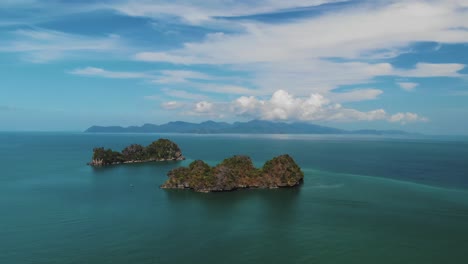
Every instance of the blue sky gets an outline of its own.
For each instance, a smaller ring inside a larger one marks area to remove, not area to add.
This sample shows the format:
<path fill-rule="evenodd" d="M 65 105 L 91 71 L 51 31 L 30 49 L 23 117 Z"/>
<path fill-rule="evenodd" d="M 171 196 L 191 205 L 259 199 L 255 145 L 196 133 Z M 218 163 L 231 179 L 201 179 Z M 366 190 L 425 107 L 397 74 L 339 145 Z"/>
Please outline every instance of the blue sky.
<path fill-rule="evenodd" d="M 431 0 L 356 1 L 324 0 L 275 0 L 243 1 L 221 0 L 187 1 L 146 1 L 126 0 L 106 1 L 76 0 L 72 1 L 2 0 L 0 4 L 0 130 L 82 130 L 92 125 L 140 125 L 144 123 L 163 123 L 176 120 L 196 122 L 210 120 L 233 122 L 257 119 L 291 122 L 308 122 L 348 129 L 368 128 L 383 129 L 396 129 L 433 134 L 468 134 L 468 2 L 464 0 L 435 1 Z"/>

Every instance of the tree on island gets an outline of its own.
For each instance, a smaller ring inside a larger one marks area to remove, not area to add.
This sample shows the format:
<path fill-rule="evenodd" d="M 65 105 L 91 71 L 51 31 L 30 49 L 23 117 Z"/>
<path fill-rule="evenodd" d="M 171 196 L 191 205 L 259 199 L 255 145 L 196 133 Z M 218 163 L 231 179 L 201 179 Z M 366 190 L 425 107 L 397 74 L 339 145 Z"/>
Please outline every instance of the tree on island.
<path fill-rule="evenodd" d="M 128 146 L 122 150 L 122 154 L 126 161 L 127 160 L 144 160 L 148 157 L 146 149 L 141 145 L 137 144 L 133 144 L 129 146 Z"/>
<path fill-rule="evenodd" d="M 192 189 L 198 192 L 206 192 L 229 191 L 244 188 L 268 188 L 291 187 L 296 186 L 302 183 L 304 175 L 300 168 L 289 155 L 281 155 L 266 162 L 263 167 L 259 169 L 255 168 L 250 158 L 246 156 L 235 156 L 226 159 L 214 167 L 212 167 L 200 160 L 193 161 L 188 167 L 182 167 L 171 170 L 168 174 L 169 178 L 161 187 L 167 189 Z"/>
<path fill-rule="evenodd" d="M 133 144 L 123 149 L 122 152 L 113 151 L 112 149 L 96 148 L 93 149 L 93 155 L 92 160 L 88 165 L 95 166 L 101 166 L 125 163 L 149 162 L 154 161 L 179 160 L 185 159 L 178 145 L 175 143 L 167 139 L 159 139 L 156 141 L 152 142 L 149 146 L 145 147 L 138 144 Z"/>

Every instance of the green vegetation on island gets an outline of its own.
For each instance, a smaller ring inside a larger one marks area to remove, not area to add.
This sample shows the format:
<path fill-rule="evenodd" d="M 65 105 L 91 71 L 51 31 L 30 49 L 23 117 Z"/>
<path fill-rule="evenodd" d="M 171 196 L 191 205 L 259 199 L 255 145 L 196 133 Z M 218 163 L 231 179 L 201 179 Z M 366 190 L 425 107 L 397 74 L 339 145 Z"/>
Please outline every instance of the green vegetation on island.
<path fill-rule="evenodd" d="M 126 163 L 153 162 L 151 161 L 181 160 L 185 159 L 178 145 L 167 139 L 159 139 L 156 141 L 152 142 L 149 146 L 145 147 L 138 144 L 133 144 L 123 149 L 122 152 L 113 151 L 112 149 L 94 148 L 92 160 L 88 165 L 95 166 L 102 166 Z"/>
<path fill-rule="evenodd" d="M 255 168 L 250 158 L 246 156 L 235 156 L 226 159 L 214 167 L 212 167 L 200 160 L 193 161 L 188 167 L 182 167 L 171 170 L 168 174 L 169 179 L 160 187 L 166 189 L 192 189 L 198 192 L 212 192 L 229 191 L 244 188 L 270 188 L 291 187 L 296 186 L 302 183 L 304 175 L 300 168 L 290 156 L 286 154 L 274 158 L 268 161 L 259 169 Z"/>

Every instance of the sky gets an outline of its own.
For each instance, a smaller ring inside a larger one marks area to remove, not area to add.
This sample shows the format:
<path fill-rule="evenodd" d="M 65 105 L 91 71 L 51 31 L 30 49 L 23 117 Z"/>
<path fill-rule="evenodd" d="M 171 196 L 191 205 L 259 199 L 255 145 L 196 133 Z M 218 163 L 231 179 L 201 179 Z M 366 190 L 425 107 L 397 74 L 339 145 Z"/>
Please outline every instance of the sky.
<path fill-rule="evenodd" d="M 140 125 L 147 123 L 160 124 L 177 120 L 196 122 L 210 120 L 230 122 L 258 119 L 287 122 L 305 122 L 347 129 L 394 129 L 431 134 L 449 134 L 468 135 L 468 0 L 372 0 L 256 0 L 195 0 L 191 1 L 169 0 L 123 0 L 105 1 L 83 0 L 0 0 L 0 131 L 30 130 L 35 131 L 81 131 L 92 125 Z"/>

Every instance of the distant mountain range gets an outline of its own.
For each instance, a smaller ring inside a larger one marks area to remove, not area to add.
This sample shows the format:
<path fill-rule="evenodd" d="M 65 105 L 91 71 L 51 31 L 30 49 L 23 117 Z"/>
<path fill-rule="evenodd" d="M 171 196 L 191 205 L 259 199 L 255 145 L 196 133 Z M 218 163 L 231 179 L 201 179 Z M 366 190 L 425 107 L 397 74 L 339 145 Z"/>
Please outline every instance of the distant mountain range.
<path fill-rule="evenodd" d="M 246 122 L 238 122 L 232 123 L 208 121 L 200 123 L 193 123 L 180 121 L 170 122 L 162 125 L 148 124 L 141 126 L 131 126 L 127 127 L 115 126 L 92 126 L 84 132 L 91 133 L 187 133 L 210 134 L 299 134 L 345 134 L 368 135 L 413 135 L 405 131 L 395 130 L 356 130 L 352 131 L 317 125 L 306 123 L 293 123 L 275 122 L 259 120 L 253 120 Z"/>

